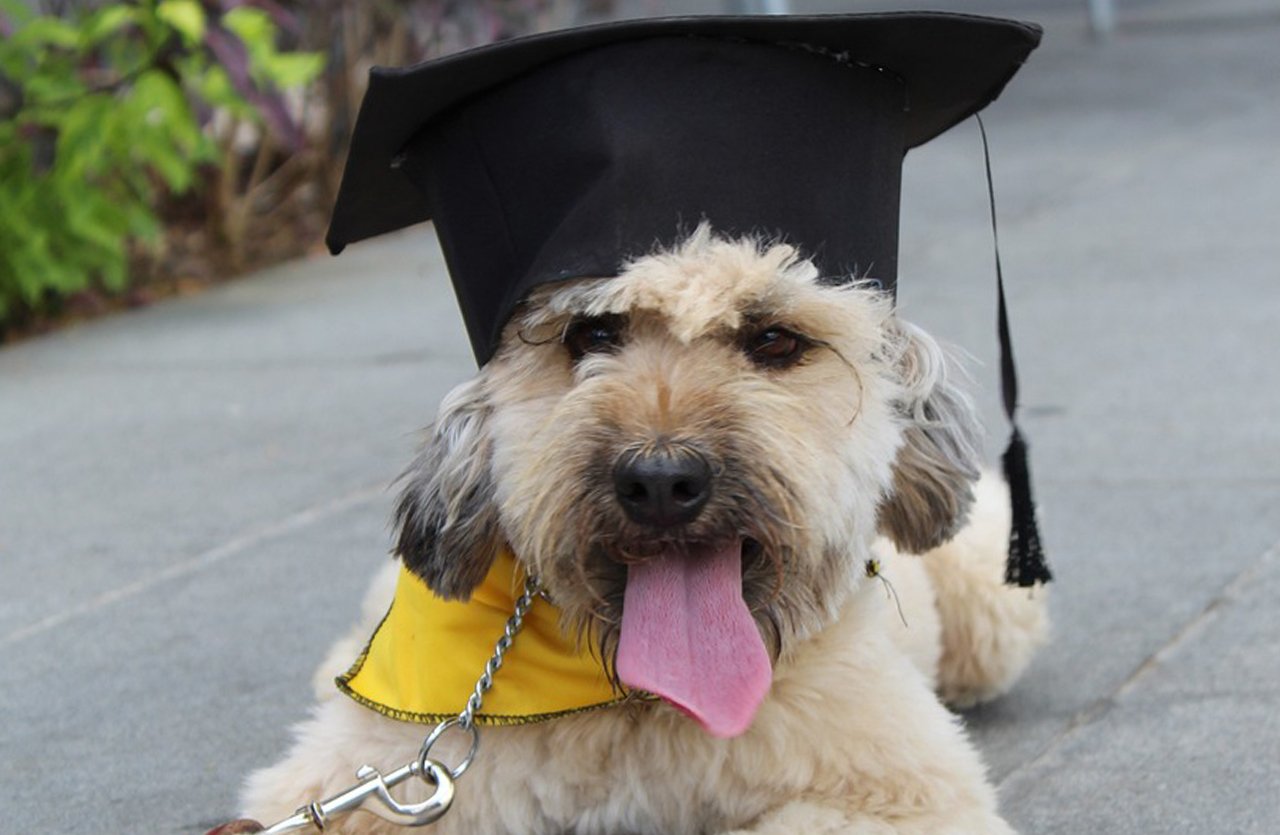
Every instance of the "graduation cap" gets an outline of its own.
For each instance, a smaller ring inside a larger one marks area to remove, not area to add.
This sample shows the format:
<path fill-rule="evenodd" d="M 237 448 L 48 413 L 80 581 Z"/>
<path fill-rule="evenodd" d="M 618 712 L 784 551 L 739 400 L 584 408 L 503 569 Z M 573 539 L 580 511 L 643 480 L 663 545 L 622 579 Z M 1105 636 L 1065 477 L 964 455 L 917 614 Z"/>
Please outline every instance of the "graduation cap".
<path fill-rule="evenodd" d="M 616 275 L 626 261 L 672 243 L 704 219 L 721 235 L 773 235 L 801 247 L 828 281 L 875 278 L 887 292 L 895 292 L 901 170 L 904 155 L 992 102 L 1040 40 L 1040 27 L 1019 21 L 944 13 L 893 13 L 807 17 L 692 17 L 631 21 L 559 31 L 494 44 L 407 68 L 373 68 L 326 240 L 335 255 L 348 244 L 430 219 L 435 224 L 477 362 L 487 363 L 513 310 L 536 285 L 565 279 Z M 1039 553 L 1022 440 L 1016 433 L 1007 461 L 1016 521 L 1008 579 L 1024 586 L 1049 579 Z M 1001 298 L 1002 347 L 1009 371 L 1012 362 Z M 1005 376 L 1006 401 L 1016 394 L 1016 378 Z"/>

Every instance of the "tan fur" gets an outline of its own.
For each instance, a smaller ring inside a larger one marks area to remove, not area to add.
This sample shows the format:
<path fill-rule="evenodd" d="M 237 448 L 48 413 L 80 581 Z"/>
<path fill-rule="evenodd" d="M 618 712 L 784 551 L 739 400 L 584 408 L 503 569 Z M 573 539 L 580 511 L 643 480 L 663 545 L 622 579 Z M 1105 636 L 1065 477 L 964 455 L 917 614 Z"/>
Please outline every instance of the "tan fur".
<path fill-rule="evenodd" d="M 503 537 L 542 580 L 564 613 L 564 627 L 613 651 L 627 559 L 641 559 L 651 543 L 618 511 L 608 476 L 612 462 L 629 450 L 673 443 L 693 448 L 713 463 L 718 485 L 702 514 L 663 547 L 742 536 L 760 544 L 761 559 L 744 567 L 744 594 L 775 657 L 774 682 L 749 731 L 733 740 L 714 739 L 678 712 L 660 703 L 633 703 L 529 726 L 484 729 L 482 752 L 459 786 L 458 801 L 432 831 L 454 833 L 1007 833 L 977 754 L 934 690 L 961 704 L 990 697 L 1010 686 L 1045 635 L 1044 596 L 1000 585 L 1008 521 L 1000 488 L 983 482 L 970 512 L 974 430 L 967 402 L 942 372 L 943 356 L 928 337 L 893 318 L 890 301 L 868 287 L 821 285 L 813 266 L 788 246 L 723 240 L 702 227 L 679 248 L 634 261 L 617 278 L 540 288 L 513 318 L 497 355 L 443 414 L 441 426 L 465 425 L 466 433 L 437 430 L 424 456 L 432 471 L 411 471 L 400 513 L 420 527 L 400 539 L 406 563 L 459 597 L 490 557 L 488 544 L 461 556 L 434 549 L 440 532 L 420 528 L 432 508 L 454 501 L 438 485 L 484 484 L 482 514 L 495 513 Z M 251 776 L 244 795 L 247 813 L 267 822 L 348 785 L 358 764 L 394 769 L 414 756 L 426 728 L 391 721 L 344 698 L 322 698 L 284 762 Z M 814 341 L 803 361 L 788 369 L 755 366 L 742 350 L 753 329 L 772 324 L 794 329 Z M 625 315 L 625 334 L 617 350 L 571 361 L 560 341 L 574 316 Z M 345 655 L 371 630 L 391 591 L 384 575 L 366 603 L 365 623 L 339 645 Z M 342 832 L 389 833 L 396 830 L 363 813 L 346 819 Z M 959 530 L 954 539 L 921 558 L 899 555 L 893 544 L 935 543 Z M 336 650 L 322 667 L 325 676 L 342 670 Z M 883 576 L 870 576 L 869 560 L 883 566 Z"/>

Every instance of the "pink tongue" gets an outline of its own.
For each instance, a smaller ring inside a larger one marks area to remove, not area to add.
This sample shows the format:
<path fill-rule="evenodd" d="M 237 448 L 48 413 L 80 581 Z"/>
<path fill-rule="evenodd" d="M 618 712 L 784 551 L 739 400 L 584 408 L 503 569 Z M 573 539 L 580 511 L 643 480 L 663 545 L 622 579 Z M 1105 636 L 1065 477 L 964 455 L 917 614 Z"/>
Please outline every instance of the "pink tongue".
<path fill-rule="evenodd" d="M 657 695 L 694 718 L 713 736 L 730 738 L 747 730 L 770 685 L 772 672 L 768 653 L 741 594 L 741 544 L 678 556 L 663 556 L 629 567 L 616 668 L 620 678 L 627 686 Z"/>

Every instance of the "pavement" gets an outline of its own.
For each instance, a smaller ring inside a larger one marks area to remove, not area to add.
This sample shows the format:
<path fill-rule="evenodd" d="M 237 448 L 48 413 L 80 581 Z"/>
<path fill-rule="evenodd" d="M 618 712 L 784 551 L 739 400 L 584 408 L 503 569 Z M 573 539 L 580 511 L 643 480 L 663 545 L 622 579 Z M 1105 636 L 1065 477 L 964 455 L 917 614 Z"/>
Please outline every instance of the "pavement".
<path fill-rule="evenodd" d="M 1047 41 L 987 116 L 1000 214 L 1000 236 L 1045 539 L 1058 577 L 1051 594 L 1056 636 L 1010 696 L 964 716 L 1000 787 L 1002 810 L 1023 833 L 1275 833 L 1280 811 L 1280 232 L 1280 13 L 1274 2 L 1119 2 L 1121 28 L 1105 43 L 1087 37 L 1084 4 L 968 3 L 964 7 L 1045 20 Z M 365 581 L 386 558 L 392 482 L 443 392 L 474 370 L 432 233 L 425 228 L 263 272 L 206 292 L 0 349 L 0 833 L 198 833 L 232 815 L 240 777 L 283 753 L 289 725 L 306 715 L 312 668 L 355 617 Z M 973 353 L 995 454 L 1004 443 L 996 402 L 993 276 L 981 149 L 975 125 L 966 124 L 909 156 L 904 184 L 902 314 Z"/>

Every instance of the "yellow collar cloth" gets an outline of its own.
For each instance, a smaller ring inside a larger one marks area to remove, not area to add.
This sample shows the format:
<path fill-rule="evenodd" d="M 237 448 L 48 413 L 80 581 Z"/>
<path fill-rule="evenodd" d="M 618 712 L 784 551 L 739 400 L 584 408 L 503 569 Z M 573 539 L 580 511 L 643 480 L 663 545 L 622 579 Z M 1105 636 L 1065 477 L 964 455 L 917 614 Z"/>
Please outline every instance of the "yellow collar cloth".
<path fill-rule="evenodd" d="M 402 567 L 392 605 L 365 649 L 348 672 L 336 679 L 337 688 L 361 704 L 397 720 L 433 724 L 457 715 L 463 709 L 514 609 L 514 602 L 523 585 L 523 570 L 505 548 L 484 580 L 467 602 L 447 601 L 435 595 L 420 578 Z M 532 604 L 475 721 L 483 725 L 510 725 L 536 722 L 618 703 L 623 697 L 609 683 L 600 660 L 586 647 L 580 648 L 560 631 L 559 610 L 542 598 Z"/>

